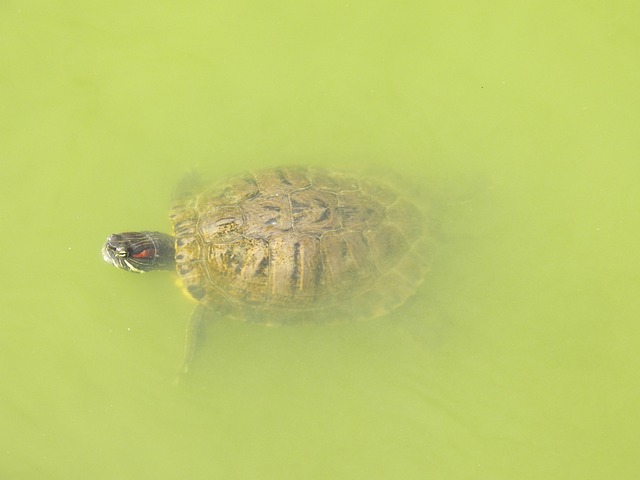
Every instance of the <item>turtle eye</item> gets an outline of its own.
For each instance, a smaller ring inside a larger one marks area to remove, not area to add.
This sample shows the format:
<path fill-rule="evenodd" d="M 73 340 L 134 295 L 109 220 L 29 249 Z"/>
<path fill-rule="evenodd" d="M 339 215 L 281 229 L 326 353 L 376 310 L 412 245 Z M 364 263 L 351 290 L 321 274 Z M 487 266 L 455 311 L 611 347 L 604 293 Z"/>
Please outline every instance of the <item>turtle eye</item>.
<path fill-rule="evenodd" d="M 127 257 L 128 253 L 126 248 L 122 247 L 116 247 L 115 251 L 115 255 L 118 257 Z"/>

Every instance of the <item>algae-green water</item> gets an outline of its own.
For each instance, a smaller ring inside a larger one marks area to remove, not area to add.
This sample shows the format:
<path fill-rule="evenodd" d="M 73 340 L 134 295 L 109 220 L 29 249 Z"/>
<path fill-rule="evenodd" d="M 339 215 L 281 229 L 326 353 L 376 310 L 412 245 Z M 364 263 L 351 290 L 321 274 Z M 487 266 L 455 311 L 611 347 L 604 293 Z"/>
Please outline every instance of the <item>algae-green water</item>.
<path fill-rule="evenodd" d="M 634 2 L 409 2 L 352 1 L 82 2 L 6 1 L 0 7 L 0 148 L 3 269 L 0 292 L 0 479 L 65 479 L 638 479 L 639 321 L 639 115 L 638 8 Z M 169 231 L 168 210 L 173 187 L 184 174 L 201 167 L 221 176 L 285 164 L 388 170 L 407 179 L 428 201 L 436 245 L 431 270 L 415 296 L 383 319 L 334 326 L 266 328 L 220 318 L 211 323 L 189 380 L 174 383 L 183 350 L 183 335 L 193 304 L 177 288 L 171 272 L 129 275 L 102 262 L 100 248 L 109 233 L 141 229 Z"/>

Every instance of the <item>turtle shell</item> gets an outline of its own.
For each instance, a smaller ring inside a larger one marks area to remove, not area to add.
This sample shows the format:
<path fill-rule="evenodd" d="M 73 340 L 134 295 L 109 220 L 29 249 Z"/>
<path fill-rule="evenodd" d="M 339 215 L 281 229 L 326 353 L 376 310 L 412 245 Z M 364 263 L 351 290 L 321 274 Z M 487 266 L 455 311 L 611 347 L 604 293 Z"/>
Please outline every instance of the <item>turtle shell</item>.
<path fill-rule="evenodd" d="M 214 184 L 202 185 L 190 180 L 179 187 L 171 213 L 175 237 L 176 267 L 185 289 L 194 299 L 226 315 L 246 320 L 268 323 L 314 322 L 371 318 L 385 313 L 411 296 L 426 275 L 430 254 L 425 216 L 419 207 L 393 187 L 371 179 L 327 170 L 292 167 L 272 169 L 245 174 Z"/>

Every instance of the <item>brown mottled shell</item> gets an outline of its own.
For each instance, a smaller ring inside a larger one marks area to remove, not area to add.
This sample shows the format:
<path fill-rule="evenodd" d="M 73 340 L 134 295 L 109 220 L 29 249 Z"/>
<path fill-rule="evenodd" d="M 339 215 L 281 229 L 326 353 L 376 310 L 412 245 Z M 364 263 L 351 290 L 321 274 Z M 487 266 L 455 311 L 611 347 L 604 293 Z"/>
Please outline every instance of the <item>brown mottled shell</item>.
<path fill-rule="evenodd" d="M 423 212 L 412 202 L 383 182 L 324 170 L 293 167 L 273 169 L 242 175 L 217 184 L 184 188 L 178 194 L 171 213 L 176 241 L 176 265 L 185 289 L 195 300 L 229 316 L 266 323 L 310 322 L 373 318 L 404 302 L 420 284 L 427 270 L 430 255 Z"/>

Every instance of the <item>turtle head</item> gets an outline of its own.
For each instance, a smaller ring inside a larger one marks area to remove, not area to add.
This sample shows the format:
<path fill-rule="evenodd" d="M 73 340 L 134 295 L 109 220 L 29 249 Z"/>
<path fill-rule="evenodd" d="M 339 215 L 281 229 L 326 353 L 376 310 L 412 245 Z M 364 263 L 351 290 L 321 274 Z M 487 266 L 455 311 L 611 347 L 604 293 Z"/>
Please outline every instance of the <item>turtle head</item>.
<path fill-rule="evenodd" d="M 103 258 L 107 262 L 123 270 L 137 273 L 141 273 L 153 270 L 169 270 L 174 268 L 175 262 L 174 237 L 160 232 L 142 231 L 144 232 L 127 232 L 110 235 L 102 249 Z"/>

